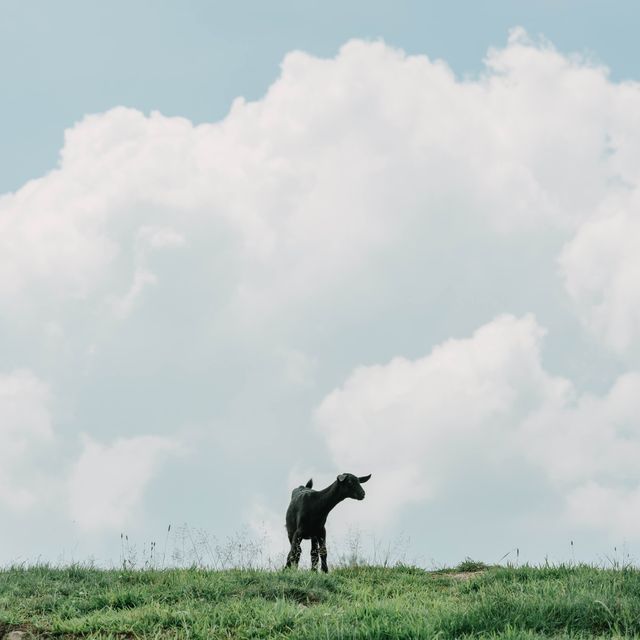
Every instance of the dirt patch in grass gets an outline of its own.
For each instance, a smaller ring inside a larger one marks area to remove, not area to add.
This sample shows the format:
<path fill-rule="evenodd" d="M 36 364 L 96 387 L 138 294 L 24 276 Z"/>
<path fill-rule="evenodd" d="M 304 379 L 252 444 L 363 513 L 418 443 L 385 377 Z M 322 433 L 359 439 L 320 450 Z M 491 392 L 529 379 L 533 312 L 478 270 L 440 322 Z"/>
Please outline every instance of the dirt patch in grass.
<path fill-rule="evenodd" d="M 467 571 L 465 572 L 460 572 L 444 574 L 448 577 L 455 580 L 463 581 L 467 581 L 474 577 L 481 575 L 485 572 L 483 571 Z"/>
<path fill-rule="evenodd" d="M 81 640 L 86 637 L 87 633 L 68 633 L 56 634 L 44 631 L 39 631 L 33 628 L 22 625 L 9 625 L 4 623 L 0 623 L 0 640 L 52 640 L 55 638 L 67 640 Z M 119 640 L 134 640 L 135 636 L 132 633 L 124 632 L 122 633 L 115 633 L 111 635 Z"/>
<path fill-rule="evenodd" d="M 9 625 L 0 622 L 0 640 L 30 640 L 42 637 L 23 626 Z"/>

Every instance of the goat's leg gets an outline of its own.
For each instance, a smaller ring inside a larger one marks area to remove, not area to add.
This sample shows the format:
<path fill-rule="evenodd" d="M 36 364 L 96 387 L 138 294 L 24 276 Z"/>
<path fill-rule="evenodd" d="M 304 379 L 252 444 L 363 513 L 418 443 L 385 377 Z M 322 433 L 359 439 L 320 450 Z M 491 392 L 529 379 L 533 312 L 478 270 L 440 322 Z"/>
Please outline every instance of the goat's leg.
<path fill-rule="evenodd" d="M 326 537 L 326 531 L 324 527 L 318 539 L 319 545 L 319 552 L 321 563 L 321 570 L 326 573 L 328 572 L 327 558 Z"/>
<path fill-rule="evenodd" d="M 319 541 L 318 537 L 312 537 L 311 542 L 311 571 L 317 571 L 317 567 L 319 558 Z"/>
<path fill-rule="evenodd" d="M 300 535 L 298 531 L 293 534 L 291 541 L 291 548 L 288 555 L 286 565 L 287 569 L 292 566 L 292 563 L 296 568 L 298 565 L 301 553 Z"/>

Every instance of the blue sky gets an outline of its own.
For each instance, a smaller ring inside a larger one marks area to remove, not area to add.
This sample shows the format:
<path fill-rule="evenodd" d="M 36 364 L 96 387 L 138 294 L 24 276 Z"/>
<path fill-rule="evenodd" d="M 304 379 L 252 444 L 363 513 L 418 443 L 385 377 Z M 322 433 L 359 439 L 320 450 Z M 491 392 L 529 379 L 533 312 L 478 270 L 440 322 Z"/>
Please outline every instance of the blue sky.
<path fill-rule="evenodd" d="M 493 562 L 517 547 L 523 560 L 599 560 L 617 546 L 637 555 L 640 541 L 640 424 L 640 297 L 637 290 L 640 195 L 640 99 L 635 3 L 558 2 L 411 3 L 213 2 L 3 2 L 0 24 L 0 69 L 4 93 L 0 112 L 0 511 L 4 523 L 0 561 L 46 559 L 118 561 L 122 531 L 141 546 L 184 524 L 219 540 L 243 530 L 268 540 L 265 547 L 277 563 L 285 550 L 283 516 L 290 490 L 312 474 L 319 488 L 343 472 L 372 475 L 365 502 L 341 505 L 330 522 L 336 551 L 356 529 L 365 541 L 405 541 L 407 557 L 425 564 L 453 563 L 467 556 Z"/>

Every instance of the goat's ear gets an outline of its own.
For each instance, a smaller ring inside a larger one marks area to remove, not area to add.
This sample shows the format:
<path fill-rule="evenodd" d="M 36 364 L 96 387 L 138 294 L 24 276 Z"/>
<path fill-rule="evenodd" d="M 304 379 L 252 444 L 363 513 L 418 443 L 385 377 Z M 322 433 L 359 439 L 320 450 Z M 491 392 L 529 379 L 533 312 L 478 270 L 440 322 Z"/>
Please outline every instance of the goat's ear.
<path fill-rule="evenodd" d="M 343 482 L 347 476 L 347 474 L 341 474 L 337 476 L 337 480 L 340 482 Z"/>
<path fill-rule="evenodd" d="M 311 477 L 306 484 L 306 488 L 312 488 L 313 484 L 313 481 Z"/>
<path fill-rule="evenodd" d="M 369 475 L 360 477 L 358 479 L 361 484 L 366 482 L 370 479 L 371 475 L 370 473 Z"/>

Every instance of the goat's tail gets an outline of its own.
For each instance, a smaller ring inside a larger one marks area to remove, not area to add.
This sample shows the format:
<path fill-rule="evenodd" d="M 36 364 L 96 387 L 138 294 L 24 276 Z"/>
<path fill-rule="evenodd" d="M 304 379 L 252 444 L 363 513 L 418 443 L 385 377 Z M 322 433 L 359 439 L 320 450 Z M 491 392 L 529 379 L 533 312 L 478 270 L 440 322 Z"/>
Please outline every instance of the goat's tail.
<path fill-rule="evenodd" d="M 313 481 L 311 477 L 306 484 L 306 488 L 312 488 L 313 484 Z"/>

